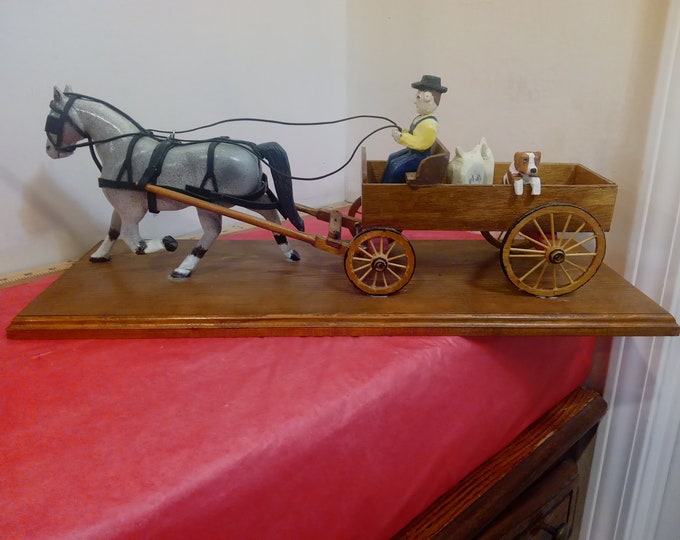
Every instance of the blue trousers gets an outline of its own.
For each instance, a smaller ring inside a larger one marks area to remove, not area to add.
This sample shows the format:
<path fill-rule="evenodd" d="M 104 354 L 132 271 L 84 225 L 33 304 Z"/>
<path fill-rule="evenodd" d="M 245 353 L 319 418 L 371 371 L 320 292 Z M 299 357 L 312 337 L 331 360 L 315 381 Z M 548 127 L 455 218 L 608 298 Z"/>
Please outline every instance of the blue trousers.
<path fill-rule="evenodd" d="M 381 183 L 404 183 L 406 173 L 416 171 L 421 161 L 430 155 L 430 150 L 420 151 L 407 148 L 393 153 L 388 157 L 386 168 L 383 174 Z"/>

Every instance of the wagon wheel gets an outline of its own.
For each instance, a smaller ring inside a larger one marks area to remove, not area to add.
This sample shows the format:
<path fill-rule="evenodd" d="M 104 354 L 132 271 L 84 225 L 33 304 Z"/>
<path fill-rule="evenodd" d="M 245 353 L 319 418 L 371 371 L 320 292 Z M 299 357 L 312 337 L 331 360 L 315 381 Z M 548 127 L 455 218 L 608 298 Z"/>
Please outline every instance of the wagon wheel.
<path fill-rule="evenodd" d="M 361 218 L 362 212 L 361 213 L 362 199 L 360 195 L 354 202 L 353 202 L 348 210 L 348 214 L 350 217 L 354 217 Z"/>
<path fill-rule="evenodd" d="M 506 231 L 480 231 L 485 240 L 490 244 L 495 247 L 499 249 L 502 247 L 503 241 Z"/>
<path fill-rule="evenodd" d="M 352 241 L 345 255 L 345 270 L 348 277 L 353 284 L 363 292 L 373 295 L 388 295 L 398 291 L 410 281 L 415 269 L 415 253 L 409 241 L 397 231 L 392 229 L 369 229 L 358 234 Z"/>
<path fill-rule="evenodd" d="M 559 296 L 573 291 L 584 285 L 597 271 L 603 260 L 605 252 L 605 238 L 603 230 L 597 220 L 587 211 L 574 205 L 554 203 L 538 207 L 528 212 L 515 222 L 506 235 L 501 250 L 501 265 L 508 279 L 521 290 L 537 296 Z"/>

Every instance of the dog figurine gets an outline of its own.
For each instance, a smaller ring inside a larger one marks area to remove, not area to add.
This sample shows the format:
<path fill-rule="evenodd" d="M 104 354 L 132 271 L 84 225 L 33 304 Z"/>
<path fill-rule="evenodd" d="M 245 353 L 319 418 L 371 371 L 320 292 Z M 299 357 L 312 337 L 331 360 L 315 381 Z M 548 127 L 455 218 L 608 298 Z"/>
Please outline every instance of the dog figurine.
<path fill-rule="evenodd" d="M 541 183 L 540 179 L 537 175 L 541 157 L 541 152 L 516 152 L 514 155 L 514 161 L 510 164 L 509 169 L 505 174 L 503 180 L 504 184 L 509 184 L 511 180 L 514 186 L 515 195 L 523 195 L 524 185 L 531 185 L 531 195 L 540 195 L 541 191 Z"/>
<path fill-rule="evenodd" d="M 447 168 L 447 182 L 455 184 L 493 184 L 494 160 L 493 154 L 484 137 L 482 137 L 479 144 L 467 152 L 457 146 Z"/>

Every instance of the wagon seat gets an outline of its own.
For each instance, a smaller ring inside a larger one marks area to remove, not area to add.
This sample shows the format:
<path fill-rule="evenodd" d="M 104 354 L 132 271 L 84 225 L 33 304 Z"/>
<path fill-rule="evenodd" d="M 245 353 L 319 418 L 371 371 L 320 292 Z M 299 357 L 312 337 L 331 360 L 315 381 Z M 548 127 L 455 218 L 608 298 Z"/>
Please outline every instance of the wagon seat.
<path fill-rule="evenodd" d="M 406 173 L 406 181 L 410 186 L 416 186 L 446 183 L 446 171 L 450 157 L 450 151 L 445 147 L 441 141 L 437 138 L 431 148 L 431 154 L 419 164 L 417 171 Z"/>

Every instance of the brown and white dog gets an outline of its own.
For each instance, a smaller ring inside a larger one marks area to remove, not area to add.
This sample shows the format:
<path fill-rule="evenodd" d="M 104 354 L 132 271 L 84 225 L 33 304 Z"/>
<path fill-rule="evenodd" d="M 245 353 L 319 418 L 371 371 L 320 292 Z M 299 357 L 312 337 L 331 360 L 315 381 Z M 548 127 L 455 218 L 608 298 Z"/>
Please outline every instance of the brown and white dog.
<path fill-rule="evenodd" d="M 514 161 L 510 164 L 509 169 L 505 174 L 503 180 L 504 184 L 509 184 L 511 179 L 514 185 L 514 190 L 517 195 L 523 195 L 524 184 L 531 185 L 531 195 L 540 195 L 541 189 L 541 183 L 540 179 L 537 175 L 541 157 L 541 152 L 516 152 L 514 155 Z"/>

